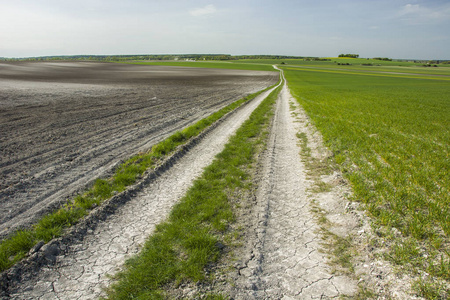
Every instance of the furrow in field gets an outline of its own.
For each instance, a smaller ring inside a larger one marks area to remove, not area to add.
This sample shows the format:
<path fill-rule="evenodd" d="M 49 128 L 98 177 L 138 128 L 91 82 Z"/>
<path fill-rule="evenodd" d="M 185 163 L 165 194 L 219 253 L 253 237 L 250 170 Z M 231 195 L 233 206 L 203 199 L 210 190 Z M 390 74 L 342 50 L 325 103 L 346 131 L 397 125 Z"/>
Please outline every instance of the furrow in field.
<path fill-rule="evenodd" d="M 102 132 L 95 132 L 78 142 L 76 148 L 87 149 L 82 153 L 73 153 L 74 145 L 70 143 L 63 147 L 58 147 L 47 153 L 40 153 L 30 158 L 30 164 L 38 157 L 41 168 L 29 170 L 30 176 L 21 180 L 16 184 L 8 189 L 3 190 L 0 194 L 5 197 L 18 198 L 22 197 L 28 199 L 20 204 L 26 214 L 19 214 L 16 200 L 5 202 L 2 208 L 6 212 L 2 217 L 2 229 L 12 228 L 18 225 L 28 223 L 37 213 L 36 209 L 41 210 L 52 203 L 58 203 L 77 189 L 78 186 L 85 186 L 88 182 L 110 170 L 122 159 L 131 153 L 148 148 L 149 144 L 154 144 L 177 130 L 187 126 L 198 118 L 192 117 L 187 120 L 169 120 L 154 126 L 142 136 L 138 136 L 133 132 L 124 133 L 122 128 L 110 128 Z M 103 144 L 97 146 L 97 140 L 105 140 Z M 101 165 L 93 169 L 93 162 Z M 14 165 L 7 169 L 14 170 Z M 33 210 L 35 204 L 40 206 Z"/>

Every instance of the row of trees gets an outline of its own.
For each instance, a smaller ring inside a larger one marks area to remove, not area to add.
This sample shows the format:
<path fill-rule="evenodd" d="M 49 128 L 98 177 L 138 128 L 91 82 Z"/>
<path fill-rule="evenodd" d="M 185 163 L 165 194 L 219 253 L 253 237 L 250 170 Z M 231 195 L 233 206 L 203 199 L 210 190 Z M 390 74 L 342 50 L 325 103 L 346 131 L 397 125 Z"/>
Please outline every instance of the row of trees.
<path fill-rule="evenodd" d="M 358 58 L 359 56 L 359 54 L 341 54 L 337 57 L 343 57 L 354 58 Z"/>
<path fill-rule="evenodd" d="M 391 61 L 393 60 L 389 58 L 377 57 L 372 58 L 375 60 L 387 61 Z"/>
<path fill-rule="evenodd" d="M 233 56 L 234 58 L 239 59 L 303 59 L 306 57 L 300 56 L 292 56 L 274 55 L 241 55 L 239 56 Z"/>
<path fill-rule="evenodd" d="M 172 54 L 167 54 L 165 55 L 82 55 L 60 56 L 45 56 L 39 57 L 17 58 L 0 58 L 0 60 L 7 61 L 42 61 L 65 60 L 71 60 L 106 61 L 146 60 L 196 60 L 227 60 L 250 59 L 310 59 L 321 60 L 318 58 L 308 58 L 297 56 L 266 55 L 244 55 L 234 56 L 227 54 Z"/>
<path fill-rule="evenodd" d="M 223 54 L 190 54 L 172 55 L 166 54 L 168 55 L 82 55 L 60 56 L 45 56 L 39 57 L 17 58 L 0 58 L 0 60 L 13 61 L 21 60 L 28 61 L 42 61 L 65 60 L 78 60 L 101 61 L 115 61 L 138 60 L 184 60 L 188 59 L 197 60 L 227 60 L 232 59 L 231 55 Z"/>

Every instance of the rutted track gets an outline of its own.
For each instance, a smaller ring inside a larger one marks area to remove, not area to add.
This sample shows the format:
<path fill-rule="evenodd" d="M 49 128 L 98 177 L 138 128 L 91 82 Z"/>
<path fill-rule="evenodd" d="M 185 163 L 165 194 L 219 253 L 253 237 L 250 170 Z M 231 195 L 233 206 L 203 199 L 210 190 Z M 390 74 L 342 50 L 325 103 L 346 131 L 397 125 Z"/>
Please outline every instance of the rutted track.
<path fill-rule="evenodd" d="M 333 274 L 328 264 L 327 255 L 321 251 L 321 238 L 318 225 L 311 210 L 311 202 L 306 193 L 311 184 L 305 174 L 306 170 L 300 158 L 296 135 L 301 126 L 290 113 L 289 102 L 291 97 L 286 84 L 279 96 L 267 148 L 262 158 L 260 176 L 254 205 L 250 206 L 250 213 L 245 214 L 244 226 L 248 228 L 243 250 L 239 255 L 241 260 L 235 265 L 237 272 L 230 275 L 235 284 L 226 291 L 234 299 L 337 299 L 345 295 L 352 295 L 356 290 L 356 281 L 346 276 Z"/>
<path fill-rule="evenodd" d="M 96 298 L 101 295 L 101 288 L 111 281 L 105 274 L 111 274 L 122 265 L 126 258 L 136 253 L 146 237 L 153 231 L 155 225 L 162 221 L 172 206 L 187 190 L 194 178 L 201 174 L 203 168 L 210 164 L 216 154 L 220 152 L 230 136 L 245 120 L 269 92 L 265 92 L 249 103 L 231 115 L 203 139 L 174 165 L 155 179 L 134 197 L 121 207 L 105 221 L 89 231 L 87 235 L 81 240 L 77 241 L 65 248 L 56 250 L 55 264 L 41 269 L 37 275 L 30 278 L 24 278 L 22 283 L 11 286 L 9 290 L 10 297 L 14 299 L 83 299 Z"/>
<path fill-rule="evenodd" d="M 261 89 L 275 82 L 277 78 L 277 73 L 244 71 L 145 66 L 99 63 L 18 63 L 0 65 L 0 124 L 1 128 L 0 143 L 0 236 L 4 236 L 16 228 L 28 225 L 44 213 L 58 205 L 94 179 L 111 171 L 117 163 L 135 153 L 146 149 L 176 131 L 245 95 Z"/>

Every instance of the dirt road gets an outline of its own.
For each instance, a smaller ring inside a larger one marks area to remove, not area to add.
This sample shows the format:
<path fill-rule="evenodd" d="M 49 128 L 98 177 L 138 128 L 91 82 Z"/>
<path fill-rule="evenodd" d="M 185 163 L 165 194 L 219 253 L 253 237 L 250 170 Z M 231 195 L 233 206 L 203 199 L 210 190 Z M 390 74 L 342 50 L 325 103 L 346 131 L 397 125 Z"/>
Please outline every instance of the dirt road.
<path fill-rule="evenodd" d="M 310 199 L 308 199 L 306 190 L 310 184 L 305 175 L 306 170 L 300 158 L 297 135 L 300 124 L 291 113 L 289 102 L 291 98 L 288 88 L 285 84 L 278 100 L 267 150 L 263 158 L 260 178 L 254 207 L 246 224 L 249 228 L 244 248 L 240 254 L 241 259 L 237 265 L 238 273 L 231 276 L 236 286 L 227 291 L 234 299 L 329 299 L 338 298 L 343 295 L 351 295 L 356 290 L 356 282 L 344 276 L 333 275 L 327 263 L 327 257 L 321 250 L 321 238 L 318 231 L 318 225 L 311 211 Z"/>
<path fill-rule="evenodd" d="M 174 67 L 167 67 L 87 62 L 17 62 L 0 64 L 0 239 L 19 227 L 29 225 L 46 212 L 54 208 L 98 177 L 103 176 L 112 170 L 117 163 L 137 152 L 145 150 L 172 133 L 200 119 L 249 93 L 255 92 L 275 83 L 278 78 L 277 72 L 263 72 Z"/>
<path fill-rule="evenodd" d="M 152 182 L 105 221 L 99 224 L 95 229 L 89 230 L 87 235 L 80 241 L 75 241 L 66 248 L 59 249 L 55 264 L 43 269 L 35 276 L 11 287 L 9 291 L 10 299 L 97 299 L 102 293 L 102 287 L 107 286 L 111 279 L 106 274 L 112 274 L 124 263 L 125 259 L 136 253 L 145 239 L 154 229 L 155 225 L 163 221 L 175 202 L 184 195 L 194 179 L 201 174 L 203 168 L 211 163 L 215 155 L 219 153 L 231 135 L 246 119 L 268 93 L 267 91 L 230 116 L 184 156 L 172 167 Z"/>

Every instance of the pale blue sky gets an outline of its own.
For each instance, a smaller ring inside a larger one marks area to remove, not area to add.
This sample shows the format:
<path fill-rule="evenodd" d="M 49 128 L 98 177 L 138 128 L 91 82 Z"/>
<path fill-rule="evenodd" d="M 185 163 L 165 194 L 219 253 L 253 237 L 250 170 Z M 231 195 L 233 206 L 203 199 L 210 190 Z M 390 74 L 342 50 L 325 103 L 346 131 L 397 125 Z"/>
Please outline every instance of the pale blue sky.
<path fill-rule="evenodd" d="M 53 0 L 0 0 L 0 57 L 20 57 L 54 55 L 99 54 L 153 54 L 220 53 L 236 55 L 249 54 L 270 54 L 304 56 L 336 56 L 341 53 L 358 53 L 362 57 L 378 57 L 432 59 L 450 59 L 450 0 L 295 0 L 230 0 L 224 1 L 204 0 L 79 0 L 75 1 Z"/>

